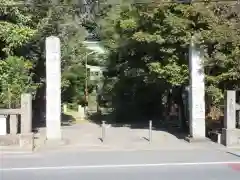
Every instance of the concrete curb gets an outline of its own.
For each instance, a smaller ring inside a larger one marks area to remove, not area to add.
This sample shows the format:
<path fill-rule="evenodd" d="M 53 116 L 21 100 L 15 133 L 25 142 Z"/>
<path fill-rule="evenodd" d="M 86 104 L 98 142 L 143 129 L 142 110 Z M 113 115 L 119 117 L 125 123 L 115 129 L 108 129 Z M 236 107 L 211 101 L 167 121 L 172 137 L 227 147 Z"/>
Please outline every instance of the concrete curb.
<path fill-rule="evenodd" d="M 180 151 L 185 150 L 183 151 L 190 150 L 216 150 L 231 151 L 236 150 L 236 151 L 240 150 L 240 147 L 233 147 L 229 148 L 223 147 L 202 147 L 198 146 L 177 148 L 175 147 L 130 147 L 114 146 L 107 145 L 101 144 L 67 144 L 69 145 L 53 146 L 44 146 L 36 147 L 33 151 L 26 149 L 13 147 L 11 148 L 2 148 L 0 145 L 0 155 L 3 154 L 31 154 L 45 152 L 58 152 L 71 151 L 86 152 L 90 152 L 117 151 L 167 151 L 174 151 L 178 150 Z"/>
<path fill-rule="evenodd" d="M 213 148 L 201 147 L 182 148 L 173 148 L 175 147 L 169 148 L 160 148 L 162 147 L 156 148 L 146 148 L 148 147 L 142 148 L 133 148 L 115 147 L 108 146 L 90 145 L 86 146 L 82 145 L 71 145 L 73 146 L 68 146 L 62 147 L 59 149 L 58 147 L 50 148 L 40 148 L 35 150 L 34 152 L 38 153 L 45 152 L 62 152 L 69 151 L 88 152 L 98 152 L 121 151 L 125 152 L 130 151 L 177 151 L 181 151 L 202 150 L 210 150 Z M 222 150 L 226 151 L 229 149 L 223 148 L 214 148 L 214 150 Z"/>

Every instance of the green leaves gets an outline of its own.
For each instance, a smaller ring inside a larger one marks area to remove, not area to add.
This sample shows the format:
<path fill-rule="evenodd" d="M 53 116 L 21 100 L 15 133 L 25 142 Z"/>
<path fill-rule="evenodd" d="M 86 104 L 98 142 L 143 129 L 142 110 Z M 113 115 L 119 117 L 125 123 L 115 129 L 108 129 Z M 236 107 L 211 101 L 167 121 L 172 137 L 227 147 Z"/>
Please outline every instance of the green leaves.
<path fill-rule="evenodd" d="M 186 84 L 188 81 L 189 76 L 188 75 L 188 66 L 183 64 L 182 65 L 178 65 L 177 63 L 173 61 L 164 66 L 165 65 L 161 65 L 161 63 L 151 63 L 149 66 L 151 72 L 157 74 L 157 78 L 160 78 L 164 80 L 173 86 L 180 86 Z"/>
<path fill-rule="evenodd" d="M 0 100 L 3 104 L 7 105 L 10 107 L 15 106 L 19 106 L 20 104 L 20 98 L 22 93 L 31 93 L 34 95 L 35 92 L 38 87 L 38 84 L 36 84 L 32 81 L 32 77 L 33 75 L 31 72 L 33 65 L 31 62 L 23 58 L 23 57 L 10 56 L 5 60 L 0 61 L 0 83 L 1 87 Z"/>
<path fill-rule="evenodd" d="M 135 30 L 137 26 L 137 21 L 136 23 L 135 19 L 131 18 L 133 19 L 120 20 L 120 25 L 119 25 L 122 30 L 124 31 L 128 31 Z"/>
<path fill-rule="evenodd" d="M 114 103 L 118 102 L 117 107 L 125 107 L 134 108 L 128 111 L 146 111 L 141 107 L 148 107 L 151 100 L 157 106 L 161 106 L 160 101 L 151 95 L 156 93 L 158 97 L 165 91 L 181 93 L 181 89 L 188 85 L 189 81 L 189 59 L 188 48 L 194 36 L 194 43 L 199 44 L 203 49 L 203 55 L 205 71 L 206 94 L 211 104 L 219 105 L 223 97 L 223 91 L 226 89 L 233 89 L 239 87 L 240 75 L 240 45 L 239 14 L 233 11 L 234 7 L 231 3 L 204 3 L 183 4 L 175 3 L 150 4 L 126 6 L 123 10 L 120 7 L 113 18 L 114 6 L 111 11 L 113 14 L 109 14 L 105 19 L 102 34 L 102 38 L 111 53 L 108 60 L 111 71 L 109 78 L 105 85 L 110 91 Z M 178 98 L 174 97 L 172 98 L 179 102 L 180 93 Z M 146 100 L 143 96 L 148 98 Z"/>
<path fill-rule="evenodd" d="M 1 50 L 3 51 L 7 54 L 12 54 L 13 50 L 17 48 L 28 42 L 34 35 L 36 32 L 36 30 L 34 30 L 26 26 L 22 26 L 14 24 L 4 21 L 0 22 L 0 41 L 5 43 L 5 47 Z"/>
<path fill-rule="evenodd" d="M 147 33 L 140 31 L 141 32 L 137 32 L 132 35 L 132 39 L 139 41 L 137 42 L 142 42 L 153 43 L 160 44 L 164 43 L 164 38 L 160 35 L 156 33 L 152 34 Z"/>

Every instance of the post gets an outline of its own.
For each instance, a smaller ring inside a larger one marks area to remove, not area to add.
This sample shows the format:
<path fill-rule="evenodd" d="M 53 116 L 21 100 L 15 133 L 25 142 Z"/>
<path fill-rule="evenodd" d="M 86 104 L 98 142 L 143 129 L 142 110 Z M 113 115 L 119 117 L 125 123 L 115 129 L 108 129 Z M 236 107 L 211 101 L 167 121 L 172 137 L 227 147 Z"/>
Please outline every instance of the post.
<path fill-rule="evenodd" d="M 88 58 L 87 60 L 88 56 L 87 54 L 85 57 L 85 98 L 87 105 L 88 103 L 88 75 L 87 62 Z"/>
<path fill-rule="evenodd" d="M 106 130 L 105 121 L 102 121 L 102 137 L 101 138 L 103 143 L 105 141 L 105 137 L 106 133 L 105 135 L 106 131 L 105 133 Z"/>
<path fill-rule="evenodd" d="M 236 127 L 236 92 L 237 91 L 229 90 L 225 92 L 225 103 L 224 112 L 225 110 L 224 115 L 224 128 L 227 129 L 235 129 Z"/>
<path fill-rule="evenodd" d="M 18 132 L 18 115 L 16 114 L 10 114 L 9 117 L 10 115 L 9 119 L 10 117 L 10 134 L 12 135 L 16 135 Z"/>
<path fill-rule="evenodd" d="M 30 133 L 32 132 L 32 95 L 30 94 L 22 94 L 21 97 L 21 134 Z"/>
<path fill-rule="evenodd" d="M 201 51 L 199 47 L 198 47 L 192 42 L 189 49 L 189 53 L 190 75 L 190 84 L 189 99 L 190 121 L 189 128 L 190 126 L 190 135 L 189 139 L 186 140 L 190 142 L 204 140 L 206 139 L 205 128 L 205 92 L 204 73 L 204 69 L 202 65 Z"/>
<path fill-rule="evenodd" d="M 240 129 L 237 129 L 236 126 L 236 110 L 240 109 L 239 108 L 239 104 L 236 103 L 236 91 L 231 90 L 229 90 L 225 92 L 225 96 L 224 117 L 224 127 L 222 130 L 222 143 L 226 146 L 238 146 L 240 142 L 239 141 L 240 133 Z"/>
<path fill-rule="evenodd" d="M 149 123 L 149 141 L 151 144 L 152 140 L 152 120 L 150 120 Z"/>
<path fill-rule="evenodd" d="M 3 135 L 7 135 L 7 120 L 5 115 L 0 115 L 0 136 Z"/>
<path fill-rule="evenodd" d="M 85 118 L 85 116 L 84 107 L 83 107 L 80 105 L 78 105 L 78 114 L 81 120 L 84 120 Z"/>
<path fill-rule="evenodd" d="M 66 113 L 67 113 L 67 104 L 64 104 L 63 107 L 63 112 Z"/>
<path fill-rule="evenodd" d="M 49 140 L 61 140 L 61 67 L 60 40 L 58 37 L 52 36 L 46 38 L 46 124 L 47 128 L 46 133 L 48 141 Z"/>

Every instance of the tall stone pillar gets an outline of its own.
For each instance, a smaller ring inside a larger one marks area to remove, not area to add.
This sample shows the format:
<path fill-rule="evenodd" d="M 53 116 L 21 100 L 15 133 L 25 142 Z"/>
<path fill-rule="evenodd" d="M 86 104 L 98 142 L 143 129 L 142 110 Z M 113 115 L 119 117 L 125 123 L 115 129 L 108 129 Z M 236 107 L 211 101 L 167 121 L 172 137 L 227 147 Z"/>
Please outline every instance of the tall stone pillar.
<path fill-rule="evenodd" d="M 206 139 L 205 120 L 205 92 L 204 73 L 204 69 L 202 63 L 201 52 L 199 48 L 195 45 L 193 43 L 190 45 L 189 52 L 189 63 L 190 75 L 189 104 L 190 118 L 189 116 L 190 122 L 189 121 L 190 133 L 190 137 L 191 141 L 205 140 Z"/>
<path fill-rule="evenodd" d="M 58 37 L 52 36 L 46 38 L 46 122 L 47 130 L 46 132 L 47 140 L 61 140 L 61 75 L 60 44 L 60 40 Z"/>

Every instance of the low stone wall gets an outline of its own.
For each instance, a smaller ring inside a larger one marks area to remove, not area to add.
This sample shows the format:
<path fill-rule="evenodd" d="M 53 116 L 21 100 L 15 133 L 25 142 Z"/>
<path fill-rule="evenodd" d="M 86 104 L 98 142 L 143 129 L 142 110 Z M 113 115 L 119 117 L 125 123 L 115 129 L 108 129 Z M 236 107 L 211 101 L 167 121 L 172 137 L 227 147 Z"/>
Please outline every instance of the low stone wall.
<path fill-rule="evenodd" d="M 7 148 L 10 147 L 18 147 L 26 149 L 33 150 L 34 142 L 34 137 L 32 131 L 32 98 L 31 94 L 22 94 L 21 99 L 21 108 L 15 109 L 0 109 L 0 116 L 1 114 L 0 123 L 1 123 L 0 130 L 0 145 L 1 149 Z"/>

